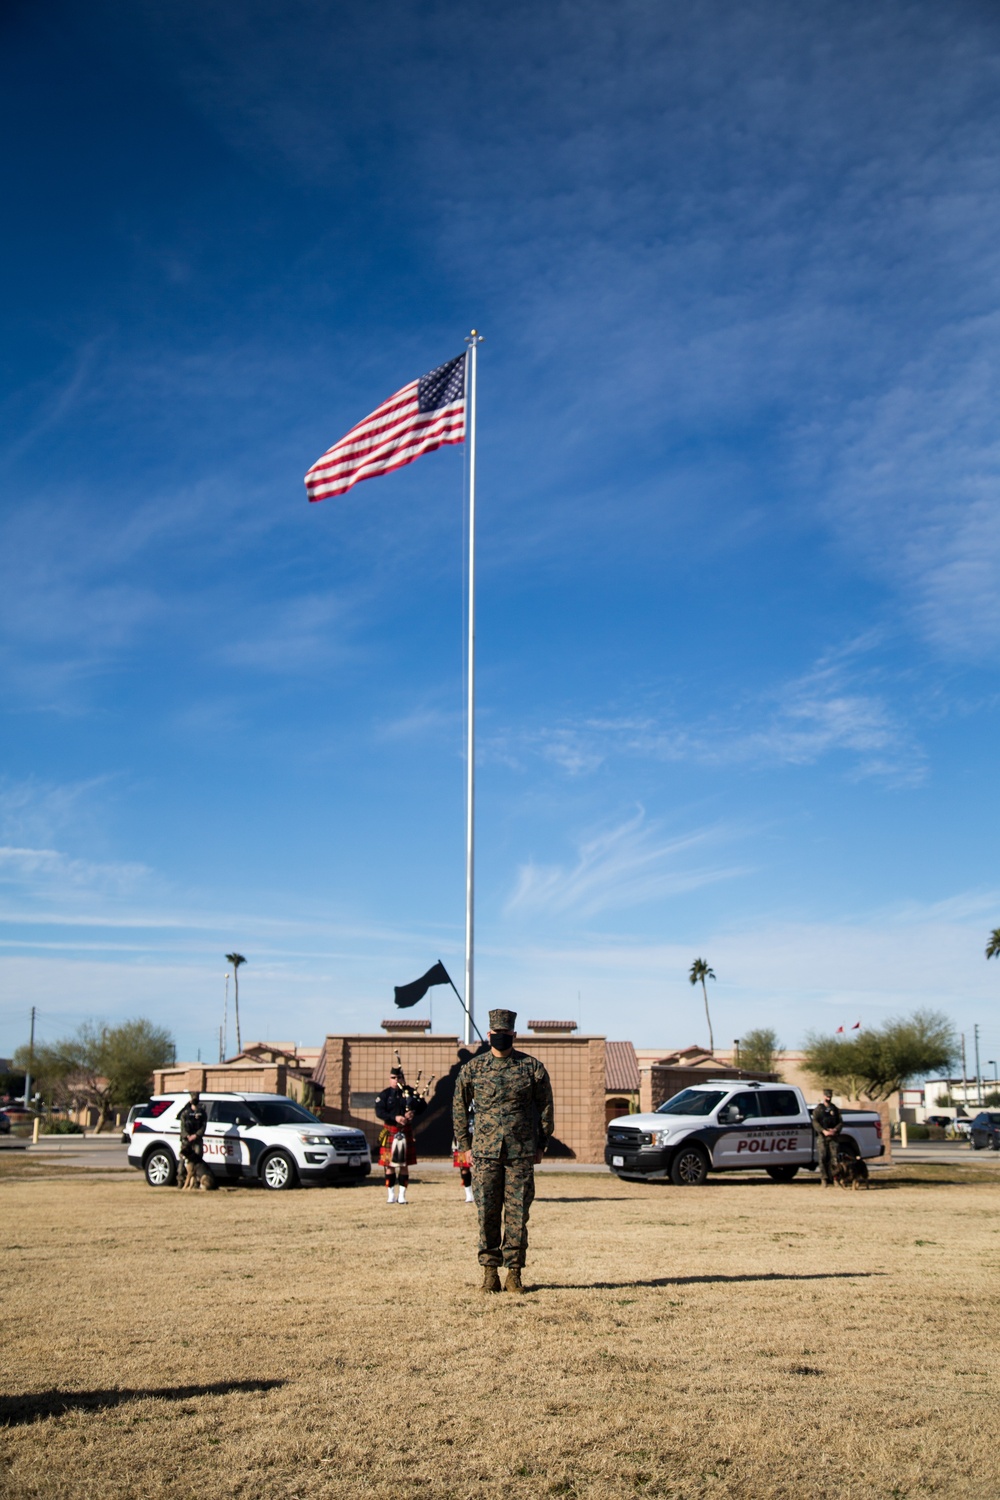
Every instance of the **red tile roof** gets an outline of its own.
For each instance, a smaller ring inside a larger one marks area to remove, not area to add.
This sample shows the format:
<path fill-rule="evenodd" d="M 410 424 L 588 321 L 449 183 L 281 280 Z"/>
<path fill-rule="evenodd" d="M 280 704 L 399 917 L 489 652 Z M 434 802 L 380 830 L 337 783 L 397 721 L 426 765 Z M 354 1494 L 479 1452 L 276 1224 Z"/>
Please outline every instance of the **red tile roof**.
<path fill-rule="evenodd" d="M 633 1044 L 629 1041 L 607 1041 L 606 1046 L 606 1065 L 605 1086 L 607 1092 L 637 1092 L 640 1087 L 639 1067 Z"/>

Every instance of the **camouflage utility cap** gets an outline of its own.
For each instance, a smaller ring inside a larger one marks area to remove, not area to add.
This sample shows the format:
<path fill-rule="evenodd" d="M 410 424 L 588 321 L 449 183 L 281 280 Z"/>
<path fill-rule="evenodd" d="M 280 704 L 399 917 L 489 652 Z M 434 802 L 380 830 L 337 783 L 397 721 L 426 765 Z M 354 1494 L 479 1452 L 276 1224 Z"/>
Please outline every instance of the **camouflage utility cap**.
<path fill-rule="evenodd" d="M 491 1009 L 489 1013 L 489 1025 L 491 1031 L 513 1032 L 516 1028 L 515 1026 L 517 1013 L 506 1009 Z"/>

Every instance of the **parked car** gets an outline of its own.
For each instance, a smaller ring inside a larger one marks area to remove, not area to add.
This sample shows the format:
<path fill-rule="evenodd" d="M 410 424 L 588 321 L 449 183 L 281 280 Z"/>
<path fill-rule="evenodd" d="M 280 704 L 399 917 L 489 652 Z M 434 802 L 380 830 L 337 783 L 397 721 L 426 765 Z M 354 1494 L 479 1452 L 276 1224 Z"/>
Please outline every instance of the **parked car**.
<path fill-rule="evenodd" d="M 637 1181 L 668 1180 L 678 1186 L 702 1185 L 711 1171 L 765 1170 L 774 1182 L 789 1183 L 802 1167 L 815 1171 L 817 1162 L 810 1110 L 800 1089 L 786 1085 L 721 1079 L 691 1086 L 664 1102 L 655 1113 L 624 1116 L 608 1123 L 605 1161 L 620 1179 Z M 885 1154 L 879 1112 L 845 1110 L 841 1147 L 869 1160 Z"/>
<path fill-rule="evenodd" d="M 952 1123 L 952 1128 L 956 1135 L 965 1138 L 970 1137 L 972 1123 L 970 1119 L 964 1118 L 956 1118 Z"/>
<path fill-rule="evenodd" d="M 358 1181 L 371 1175 L 371 1157 L 365 1134 L 356 1128 L 321 1122 L 301 1105 L 284 1096 L 259 1093 L 202 1093 L 200 1099 L 209 1117 L 204 1140 L 204 1164 L 220 1181 L 258 1180 L 266 1189 L 281 1190 L 309 1184 L 322 1185 Z M 160 1097 L 151 1102 L 151 1115 L 141 1115 L 133 1122 L 128 1154 L 128 1164 L 144 1172 L 150 1187 L 171 1186 L 176 1180 L 180 1143 L 180 1113 L 191 1098 L 188 1092 Z"/>
<path fill-rule="evenodd" d="M 946 1129 L 951 1126 L 953 1122 L 950 1117 L 943 1115 L 928 1115 L 925 1122 L 928 1126 L 935 1126 Z"/>
<path fill-rule="evenodd" d="M 11 1129 L 11 1119 L 5 1111 L 0 1110 L 0 1134 L 9 1134 Z"/>
<path fill-rule="evenodd" d="M 166 1108 L 170 1102 L 170 1099 L 158 1097 L 132 1106 L 123 1125 L 122 1132 L 122 1144 L 129 1145 L 131 1141 L 133 1127 L 136 1119 L 144 1115 L 154 1118 Z"/>
<path fill-rule="evenodd" d="M 983 1111 L 973 1119 L 971 1126 L 971 1142 L 974 1150 L 989 1149 L 1000 1150 L 1000 1111 Z"/>

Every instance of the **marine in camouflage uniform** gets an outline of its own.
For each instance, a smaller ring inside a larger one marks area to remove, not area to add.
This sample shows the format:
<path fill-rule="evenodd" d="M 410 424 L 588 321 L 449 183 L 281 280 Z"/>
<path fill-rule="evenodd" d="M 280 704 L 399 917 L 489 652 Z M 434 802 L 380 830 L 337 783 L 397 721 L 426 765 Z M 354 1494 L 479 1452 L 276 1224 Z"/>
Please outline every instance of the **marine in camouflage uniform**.
<path fill-rule="evenodd" d="M 823 1186 L 833 1185 L 833 1170 L 837 1160 L 837 1141 L 843 1127 L 843 1117 L 841 1111 L 832 1101 L 832 1089 L 826 1088 L 823 1092 L 823 1100 L 812 1111 L 812 1125 L 816 1140 L 816 1151 L 820 1173 L 820 1179 Z"/>
<path fill-rule="evenodd" d="M 178 1175 L 178 1184 L 181 1188 L 192 1189 L 199 1186 L 206 1187 L 214 1180 L 203 1162 L 204 1150 L 204 1136 L 207 1124 L 207 1114 L 200 1101 L 200 1094 L 194 1090 L 188 1103 L 179 1115 L 180 1133 L 180 1165 Z"/>
<path fill-rule="evenodd" d="M 500 1009 L 490 1011 L 490 1050 L 475 1055 L 459 1072 L 454 1099 L 454 1137 L 458 1153 L 474 1152 L 474 1193 L 479 1219 L 479 1262 L 484 1268 L 483 1291 L 500 1291 L 498 1267 L 507 1267 L 505 1291 L 522 1292 L 520 1272 L 525 1263 L 528 1240 L 527 1225 L 534 1192 L 534 1169 L 554 1131 L 553 1095 L 545 1065 L 532 1056 L 514 1049 L 516 1013 Z M 470 1110 L 475 1109 L 474 1146 L 470 1146 Z"/>

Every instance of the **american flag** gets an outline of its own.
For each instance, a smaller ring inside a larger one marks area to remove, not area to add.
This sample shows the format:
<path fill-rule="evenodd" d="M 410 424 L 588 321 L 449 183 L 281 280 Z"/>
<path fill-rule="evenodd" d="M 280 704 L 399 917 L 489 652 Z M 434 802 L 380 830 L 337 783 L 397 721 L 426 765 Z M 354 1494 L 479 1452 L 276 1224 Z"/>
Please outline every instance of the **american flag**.
<path fill-rule="evenodd" d="M 465 353 L 400 389 L 336 443 L 311 467 L 304 479 L 311 503 L 344 493 L 361 480 L 388 473 L 441 446 L 465 441 Z"/>

